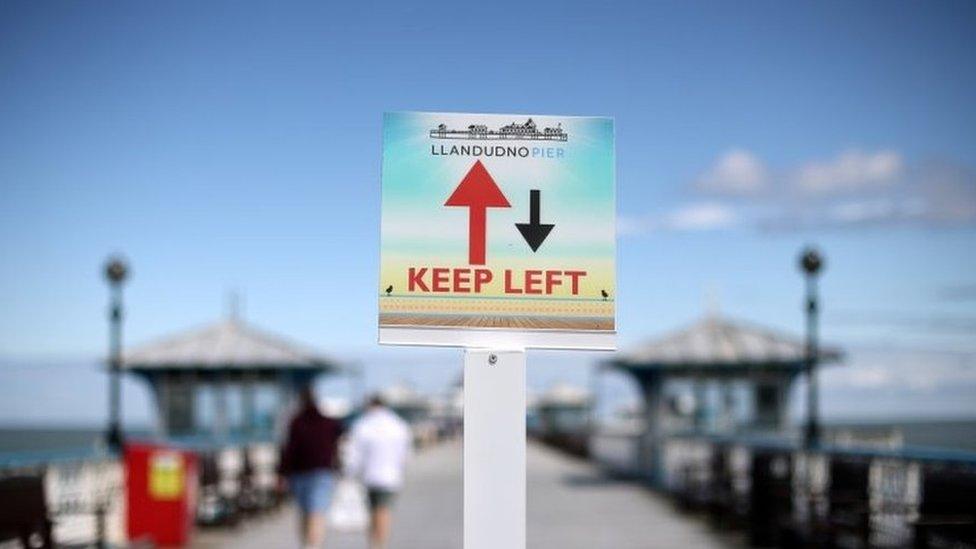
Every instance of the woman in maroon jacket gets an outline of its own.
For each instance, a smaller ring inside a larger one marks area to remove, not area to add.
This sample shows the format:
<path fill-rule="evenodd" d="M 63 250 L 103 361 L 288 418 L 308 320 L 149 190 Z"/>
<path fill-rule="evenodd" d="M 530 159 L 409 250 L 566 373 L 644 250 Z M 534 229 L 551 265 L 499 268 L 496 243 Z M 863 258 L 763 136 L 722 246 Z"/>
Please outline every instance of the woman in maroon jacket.
<path fill-rule="evenodd" d="M 281 453 L 279 472 L 285 480 L 300 509 L 300 533 L 304 546 L 308 548 L 322 546 L 325 532 L 325 515 L 331 500 L 335 479 L 335 472 L 338 468 L 337 449 L 342 430 L 340 422 L 322 415 L 317 406 L 312 388 L 308 385 L 300 393 L 300 408 L 291 421 L 286 442 Z"/>

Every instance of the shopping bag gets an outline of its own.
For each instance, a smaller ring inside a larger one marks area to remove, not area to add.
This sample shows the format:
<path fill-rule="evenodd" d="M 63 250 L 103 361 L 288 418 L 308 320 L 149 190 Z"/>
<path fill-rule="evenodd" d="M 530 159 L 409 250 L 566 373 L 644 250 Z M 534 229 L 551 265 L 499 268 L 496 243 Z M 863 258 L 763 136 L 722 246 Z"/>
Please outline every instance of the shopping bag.
<path fill-rule="evenodd" d="M 367 499 L 365 488 L 359 482 L 347 477 L 343 477 L 338 481 L 328 514 L 330 527 L 337 531 L 352 532 L 365 531 L 368 526 L 369 518 Z"/>

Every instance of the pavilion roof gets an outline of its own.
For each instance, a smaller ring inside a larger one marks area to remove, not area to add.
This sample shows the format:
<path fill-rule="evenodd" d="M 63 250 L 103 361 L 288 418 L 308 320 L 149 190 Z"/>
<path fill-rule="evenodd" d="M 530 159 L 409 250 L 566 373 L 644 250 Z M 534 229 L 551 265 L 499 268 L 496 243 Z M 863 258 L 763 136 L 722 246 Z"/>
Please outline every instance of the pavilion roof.
<path fill-rule="evenodd" d="M 587 406 L 591 400 L 591 395 L 589 391 L 583 388 L 564 382 L 558 382 L 537 398 L 536 405 L 540 407 L 576 407 Z"/>
<path fill-rule="evenodd" d="M 717 369 L 728 370 L 801 370 L 805 365 L 805 343 L 801 338 L 745 322 L 714 315 L 707 315 L 690 326 L 651 340 L 618 354 L 610 363 L 619 368 L 633 370 L 713 371 Z M 835 348 L 821 347 L 819 353 L 820 363 L 838 362 L 843 355 Z"/>
<path fill-rule="evenodd" d="M 422 407 L 427 405 L 427 399 L 406 382 L 400 382 L 382 389 L 380 393 L 388 405 L 395 407 Z"/>
<path fill-rule="evenodd" d="M 310 349 L 232 318 L 136 347 L 123 354 L 123 370 L 147 372 L 158 370 L 217 371 L 244 370 L 300 370 L 323 371 L 340 369 L 339 363 L 323 356 Z"/>

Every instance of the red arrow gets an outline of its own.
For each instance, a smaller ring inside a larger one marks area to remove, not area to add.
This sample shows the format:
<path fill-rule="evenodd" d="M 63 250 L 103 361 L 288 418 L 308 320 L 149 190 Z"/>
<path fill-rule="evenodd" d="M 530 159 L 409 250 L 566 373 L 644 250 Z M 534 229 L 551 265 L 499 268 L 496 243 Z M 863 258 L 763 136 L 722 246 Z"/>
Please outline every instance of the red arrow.
<path fill-rule="evenodd" d="M 461 206 L 469 208 L 469 264 L 476 265 L 484 265 L 486 261 L 486 208 L 491 207 L 510 207 L 510 204 L 482 163 L 478 159 L 445 203 L 445 206 Z"/>

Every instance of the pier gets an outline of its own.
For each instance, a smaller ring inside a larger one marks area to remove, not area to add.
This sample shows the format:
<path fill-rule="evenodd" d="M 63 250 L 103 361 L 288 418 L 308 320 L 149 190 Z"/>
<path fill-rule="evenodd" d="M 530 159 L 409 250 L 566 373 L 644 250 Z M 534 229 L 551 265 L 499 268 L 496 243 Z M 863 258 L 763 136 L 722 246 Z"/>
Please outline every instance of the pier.
<path fill-rule="evenodd" d="M 577 548 L 612 547 L 618 549 L 636 549 L 654 546 L 712 548 L 742 546 L 737 537 L 712 531 L 704 521 L 678 511 L 671 500 L 639 484 L 613 479 L 588 462 L 576 459 L 537 443 L 530 443 L 527 456 L 528 518 L 527 546 L 534 548 Z M 449 442 L 417 452 L 409 465 L 406 485 L 396 504 L 391 548 L 455 549 L 462 546 L 462 471 L 460 442 Z M 294 541 L 297 521 L 294 508 L 290 507 L 235 529 L 207 529 L 199 531 L 192 546 L 201 549 L 241 548 L 250 549 L 285 546 Z M 338 532 L 330 529 L 325 544 L 330 549 L 358 549 L 366 547 L 364 532 Z"/>
<path fill-rule="evenodd" d="M 622 352 L 600 365 L 600 371 L 614 370 L 631 378 L 644 400 L 637 409 L 622 409 L 602 422 L 593 420 L 594 395 L 584 389 L 556 385 L 529 408 L 527 472 L 527 543 L 532 548 L 759 547 L 831 546 L 870 547 L 974 547 L 976 518 L 971 505 L 976 488 L 976 454 L 966 451 L 827 437 L 813 446 L 804 442 L 786 418 L 789 388 L 803 368 L 804 346 L 796 337 L 711 313 L 695 323 Z M 153 388 L 160 419 L 156 434 L 143 434 L 147 442 L 163 443 L 159 453 L 184 452 L 199 464 L 187 478 L 188 518 L 182 546 L 206 548 L 289 547 L 297 542 L 297 513 L 275 479 L 279 440 L 273 428 L 285 414 L 298 381 L 341 372 L 340 364 L 234 318 L 132 349 L 123 369 L 147 379 Z M 127 492 L 143 486 L 124 473 L 131 461 L 109 448 L 98 446 L 76 452 L 0 453 L 0 541 L 40 535 L 52 548 L 98 544 L 133 548 L 146 540 L 126 529 Z M 394 512 L 392 547 L 435 549 L 461 547 L 463 531 L 462 449 L 459 437 L 464 387 L 454 384 L 447 396 L 423 395 L 401 384 L 383 391 L 392 408 L 412 425 L 415 448 Z M 327 548 L 366 547 L 364 505 L 335 508 L 359 511 L 361 521 L 332 521 Z M 821 361 L 840 360 L 842 353 L 827 346 L 820 351 Z M 239 393 L 240 414 L 230 414 L 230 394 Z M 213 421 L 207 421 L 204 403 L 213 404 Z"/>

